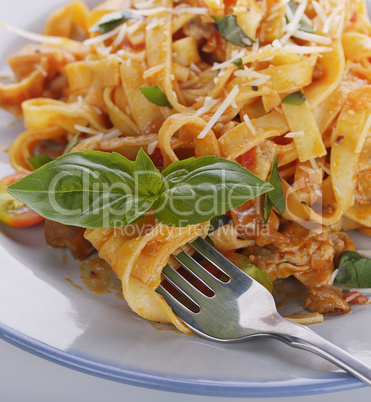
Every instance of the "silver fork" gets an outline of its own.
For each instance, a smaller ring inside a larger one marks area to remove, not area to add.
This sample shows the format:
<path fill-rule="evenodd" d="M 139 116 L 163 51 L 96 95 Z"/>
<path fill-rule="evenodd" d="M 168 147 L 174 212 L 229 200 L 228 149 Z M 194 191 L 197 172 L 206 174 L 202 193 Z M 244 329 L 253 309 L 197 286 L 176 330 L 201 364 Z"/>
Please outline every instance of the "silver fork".
<path fill-rule="evenodd" d="M 273 296 L 266 288 L 243 272 L 203 239 L 199 237 L 189 245 L 199 254 L 230 278 L 225 283 L 213 275 L 191 256 L 183 251 L 173 256 L 187 272 L 191 274 L 213 292 L 213 296 L 206 296 L 169 265 L 165 266 L 162 272 L 169 283 L 198 307 L 199 311 L 195 312 L 186 306 L 161 285 L 157 288 L 156 292 L 162 295 L 173 311 L 181 320 L 197 334 L 209 340 L 225 342 L 241 341 L 254 337 L 271 337 L 282 341 L 291 346 L 312 352 L 324 358 L 340 367 L 371 387 L 371 368 L 360 361 L 347 352 L 318 335 L 307 327 L 286 320 L 277 312 Z"/>

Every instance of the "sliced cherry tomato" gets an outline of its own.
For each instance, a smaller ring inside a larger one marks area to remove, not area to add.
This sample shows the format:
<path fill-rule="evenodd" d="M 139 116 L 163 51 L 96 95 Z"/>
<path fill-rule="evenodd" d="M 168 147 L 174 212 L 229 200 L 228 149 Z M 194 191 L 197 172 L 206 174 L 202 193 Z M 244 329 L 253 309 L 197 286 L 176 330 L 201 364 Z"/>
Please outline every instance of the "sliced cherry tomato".
<path fill-rule="evenodd" d="M 26 227 L 36 225 L 45 219 L 29 208 L 23 203 L 15 198 L 7 192 L 7 187 L 27 175 L 26 173 L 16 173 L 7 176 L 0 180 L 0 222 L 12 227 Z"/>
<path fill-rule="evenodd" d="M 256 166 L 257 161 L 256 160 L 256 148 L 254 147 L 239 157 L 239 163 L 240 163 L 242 167 L 244 167 L 249 170 L 252 171 Z"/>
<path fill-rule="evenodd" d="M 368 299 L 367 297 L 362 295 L 358 292 L 357 291 L 353 291 L 342 295 L 342 298 L 348 301 L 349 304 L 358 304 L 362 305 L 368 303 Z"/>

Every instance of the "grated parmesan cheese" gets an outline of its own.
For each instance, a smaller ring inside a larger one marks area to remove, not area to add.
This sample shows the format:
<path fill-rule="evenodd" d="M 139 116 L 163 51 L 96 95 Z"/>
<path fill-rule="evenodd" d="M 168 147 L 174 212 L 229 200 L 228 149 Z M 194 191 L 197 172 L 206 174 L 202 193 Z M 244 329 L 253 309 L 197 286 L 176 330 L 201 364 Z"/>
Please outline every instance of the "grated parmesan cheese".
<path fill-rule="evenodd" d="M 75 130 L 83 133 L 88 134 L 95 136 L 100 134 L 101 133 L 97 130 L 91 128 L 76 124 L 77 125 L 74 125 Z"/>
<path fill-rule="evenodd" d="M 155 141 L 151 143 L 147 146 L 147 151 L 148 155 L 152 155 L 157 147 L 158 143 L 157 139 L 156 141 Z"/>
<path fill-rule="evenodd" d="M 259 86 L 264 84 L 268 81 L 267 80 L 266 78 L 258 78 L 258 79 L 251 81 L 242 85 L 247 86 L 245 85 L 253 86 Z"/>
<path fill-rule="evenodd" d="M 298 39 L 300 39 L 308 41 L 325 45 L 329 45 L 332 44 L 332 39 L 328 37 L 326 37 L 319 35 L 301 31 L 296 31 L 292 36 Z"/>
<path fill-rule="evenodd" d="M 171 13 L 177 15 L 179 15 L 187 13 L 197 15 L 204 15 L 208 13 L 208 12 L 207 8 L 195 7 L 184 7 L 178 6 L 173 9 L 172 8 L 160 7 L 148 9 L 135 10 L 131 10 L 133 11 L 139 15 L 144 16 L 151 16 L 166 12 Z"/>
<path fill-rule="evenodd" d="M 219 101 L 219 99 L 215 99 L 209 96 L 210 97 L 205 97 L 205 99 L 204 103 L 202 107 L 198 109 L 194 116 L 198 117 L 210 111 Z"/>
<path fill-rule="evenodd" d="M 258 39 L 253 43 L 251 51 L 253 55 L 254 54 L 257 53 L 259 50 L 259 45 L 260 47 L 259 41 Z"/>
<path fill-rule="evenodd" d="M 309 161 L 312 166 L 314 170 L 318 170 L 319 168 L 319 167 L 315 159 L 314 158 L 310 158 L 312 159 L 309 159 Z"/>
<path fill-rule="evenodd" d="M 248 115 L 246 113 L 243 117 L 244 121 L 246 125 L 249 129 L 253 135 L 256 135 L 256 130 L 251 121 Z"/>
<path fill-rule="evenodd" d="M 164 64 L 160 64 L 146 70 L 143 74 L 143 78 L 146 79 L 158 73 L 164 69 L 165 65 Z"/>
<path fill-rule="evenodd" d="M 306 46 L 290 45 L 286 45 L 282 48 L 284 52 L 290 53 L 303 55 L 305 54 L 322 53 L 329 52 L 333 49 L 331 47 L 311 46 Z"/>
<path fill-rule="evenodd" d="M 330 278 L 329 281 L 330 282 L 329 285 L 333 285 L 333 284 L 338 273 L 339 269 L 335 269 Z"/>
<path fill-rule="evenodd" d="M 327 19 L 327 16 L 323 8 L 317 1 L 313 0 L 312 3 L 312 5 L 315 11 L 319 18 L 322 22 L 324 25 Z"/>
<path fill-rule="evenodd" d="M 236 84 L 226 98 L 219 107 L 215 113 L 212 117 L 198 136 L 197 139 L 202 139 L 207 135 L 214 125 L 223 114 L 226 109 L 228 108 L 235 99 L 239 92 L 239 88 Z"/>
<path fill-rule="evenodd" d="M 352 294 L 345 299 L 348 303 L 359 296 L 360 296 L 360 293 L 358 292 L 356 292 Z"/>
<path fill-rule="evenodd" d="M 324 165 L 323 164 L 322 168 L 325 173 L 329 176 L 331 175 L 331 172 L 329 168 L 328 168 Z"/>
<path fill-rule="evenodd" d="M 303 132 L 305 131 L 298 131 L 296 132 L 290 132 L 285 135 L 285 138 L 294 138 L 298 136 L 306 134 Z"/>
<path fill-rule="evenodd" d="M 113 130 L 105 134 L 103 134 L 102 139 L 110 139 L 118 137 L 122 135 L 121 131 L 118 129 L 113 129 Z"/>
<path fill-rule="evenodd" d="M 89 137 L 84 139 L 80 141 L 80 144 L 86 142 L 87 142 L 93 139 L 96 141 L 101 141 L 103 138 L 103 133 L 99 133 L 98 135 L 94 135 L 93 137 Z"/>
<path fill-rule="evenodd" d="M 315 173 L 315 170 L 306 166 L 301 165 L 299 166 L 301 170 L 305 171 L 306 173 L 311 174 Z"/>
<path fill-rule="evenodd" d="M 280 14 L 279 12 L 275 12 L 271 14 L 267 17 L 269 18 L 266 18 L 266 21 L 270 21 L 273 20 L 279 16 Z"/>
<path fill-rule="evenodd" d="M 145 9 L 152 8 L 154 5 L 154 0 L 147 0 L 147 1 L 140 2 L 142 1 L 136 1 L 135 4 L 135 8 L 141 10 L 141 9 Z"/>
<path fill-rule="evenodd" d="M 285 25 L 283 29 L 286 34 L 282 37 L 280 41 L 283 46 L 291 36 L 297 31 L 300 26 L 300 22 L 304 16 L 307 5 L 307 0 L 303 0 L 299 5 L 296 10 L 295 15 L 294 13 L 293 17 L 288 10 L 290 10 L 291 11 L 289 6 L 286 6 L 286 14 L 289 20 L 292 17 L 292 18 L 289 24 Z"/>
<path fill-rule="evenodd" d="M 282 1 L 275 5 L 271 7 L 270 11 L 273 13 L 278 11 L 285 6 L 291 1 L 289 0 L 282 0 Z"/>
<path fill-rule="evenodd" d="M 201 73 L 202 71 L 196 64 L 192 62 L 190 65 L 190 69 L 197 73 Z"/>
<path fill-rule="evenodd" d="M 48 73 L 47 72 L 40 64 L 36 64 L 36 66 L 35 66 L 37 70 L 41 72 L 41 74 L 45 77 L 47 77 Z"/>
<path fill-rule="evenodd" d="M 87 46 L 96 44 L 101 43 L 102 43 L 106 40 L 120 33 L 122 26 L 119 26 L 114 29 L 104 34 L 102 34 L 92 38 L 90 38 L 84 41 L 83 44 Z"/>
<path fill-rule="evenodd" d="M 227 67 L 231 64 L 238 59 L 243 57 L 245 54 L 245 52 L 244 51 L 240 51 L 240 52 L 236 54 L 230 59 L 222 63 L 214 63 L 213 67 L 210 69 L 213 71 L 217 70 L 221 70 Z"/>
<path fill-rule="evenodd" d="M 113 42 L 112 45 L 114 47 L 116 47 L 120 45 L 124 39 L 128 30 L 127 29 L 127 24 L 125 23 L 121 25 L 121 28 L 117 36 Z"/>
<path fill-rule="evenodd" d="M 278 49 L 282 48 L 282 46 L 281 42 L 277 39 L 275 39 L 272 43 L 272 47 L 276 49 Z"/>

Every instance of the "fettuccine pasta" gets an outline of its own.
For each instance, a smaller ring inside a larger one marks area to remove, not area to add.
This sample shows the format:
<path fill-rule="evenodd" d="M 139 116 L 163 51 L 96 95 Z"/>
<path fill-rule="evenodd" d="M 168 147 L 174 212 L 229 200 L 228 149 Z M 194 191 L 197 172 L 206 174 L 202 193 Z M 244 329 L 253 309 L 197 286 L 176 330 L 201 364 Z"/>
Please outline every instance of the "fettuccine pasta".
<path fill-rule="evenodd" d="M 333 287 L 335 263 L 341 251 L 354 250 L 354 245 L 342 229 L 357 229 L 366 234 L 371 234 L 371 27 L 363 0 L 183 0 L 107 0 L 91 10 L 83 1 L 75 1 L 57 10 L 49 17 L 42 36 L 3 25 L 34 42 L 10 57 L 8 61 L 14 75 L 14 82 L 0 83 L 0 106 L 23 120 L 25 131 L 15 138 L 9 152 L 10 163 L 17 172 L 27 173 L 35 170 L 29 158 L 46 152 L 52 160 L 68 147 L 68 152 L 91 150 L 117 152 L 133 161 L 141 147 L 161 170 L 186 157 L 212 155 L 236 161 L 263 180 L 268 181 L 276 155 L 286 207 L 283 215 L 273 209 L 266 223 L 262 217 L 263 197 L 258 197 L 229 212 L 230 222 L 209 235 L 220 252 L 237 252 L 246 255 L 257 267 L 266 271 L 273 281 L 293 275 L 310 290 L 305 305 L 310 311 L 322 313 L 349 312 L 350 306 Z M 131 235 L 116 228 L 86 230 L 85 237 L 111 266 L 121 281 L 124 297 L 133 311 L 150 320 L 173 324 L 181 331 L 189 333 L 189 329 L 176 317 L 155 290 L 162 280 L 161 269 L 171 260 L 171 256 L 198 236 L 207 236 L 208 223 L 180 228 L 166 227 L 154 221 L 134 223 Z M 131 9 L 131 13 L 103 33 L 93 28 L 113 13 Z M 140 89 L 157 86 L 168 104 L 158 105 Z M 218 23 L 227 19 L 231 25 L 227 31 Z"/>

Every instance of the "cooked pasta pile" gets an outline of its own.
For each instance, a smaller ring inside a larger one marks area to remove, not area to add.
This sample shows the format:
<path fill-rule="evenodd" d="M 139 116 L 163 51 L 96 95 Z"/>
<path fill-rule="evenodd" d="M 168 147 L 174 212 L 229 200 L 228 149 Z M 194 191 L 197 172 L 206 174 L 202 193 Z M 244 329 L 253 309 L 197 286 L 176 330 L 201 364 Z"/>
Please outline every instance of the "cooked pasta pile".
<path fill-rule="evenodd" d="M 22 119 L 26 130 L 16 138 L 9 151 L 10 163 L 18 173 L 33 171 L 29 158 L 45 151 L 53 159 L 73 142 L 68 152 L 87 150 L 115 151 L 133 160 L 141 147 L 145 150 L 159 168 L 165 168 L 174 161 L 192 156 L 214 155 L 238 162 L 263 180 L 268 180 L 274 158 L 279 155 L 279 169 L 286 206 L 283 216 L 274 209 L 265 225 L 262 215 L 262 196 L 228 212 L 234 222 L 211 233 L 216 248 L 223 252 L 237 251 L 249 257 L 256 266 L 268 272 L 272 280 L 294 276 L 309 289 L 305 305 L 309 310 L 322 313 L 349 312 L 349 304 L 333 286 L 335 262 L 342 251 L 355 249 L 353 243 L 342 230 L 357 229 L 368 236 L 371 232 L 371 41 L 371 28 L 364 0 L 224 0 L 144 0 L 108 0 L 91 10 L 82 1 L 75 1 L 56 11 L 49 17 L 43 35 L 30 34 L 12 27 L 8 28 L 39 43 L 26 46 L 7 60 L 14 73 L 15 82 L 0 84 L 0 106 Z M 141 316 L 156 321 L 173 323 L 183 332 L 190 332 L 155 291 L 161 280 L 161 271 L 171 254 L 198 235 L 200 227 L 172 228 L 150 221 L 151 229 L 144 235 L 138 230 L 129 234 L 112 229 L 88 229 L 84 235 L 112 267 L 122 281 L 124 296 L 131 308 Z M 105 32 L 91 29 L 110 13 L 131 8 L 133 12 Z M 140 88 L 158 86 L 169 106 L 158 106 L 141 92 Z"/>

